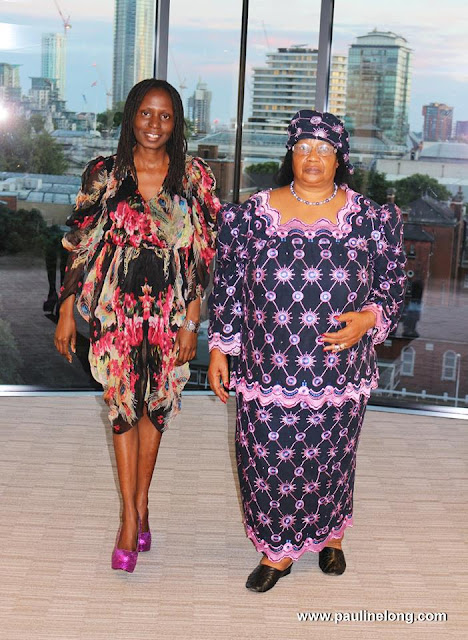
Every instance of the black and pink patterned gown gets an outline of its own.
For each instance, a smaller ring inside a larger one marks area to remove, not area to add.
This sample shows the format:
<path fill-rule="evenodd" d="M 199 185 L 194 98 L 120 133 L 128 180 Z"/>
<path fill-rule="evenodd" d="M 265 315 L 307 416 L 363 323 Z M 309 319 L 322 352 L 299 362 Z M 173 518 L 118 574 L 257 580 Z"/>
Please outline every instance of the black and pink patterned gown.
<path fill-rule="evenodd" d="M 310 225 L 294 219 L 282 224 L 279 212 L 269 205 L 270 191 L 259 192 L 243 204 L 226 206 L 220 215 L 215 283 L 211 300 L 210 349 L 216 348 L 232 357 L 231 385 L 237 398 L 236 452 L 247 534 L 258 550 L 265 553 L 273 562 L 289 556 L 296 560 L 306 551 L 320 551 L 331 538 L 340 538 L 346 527 L 352 525 L 354 474 L 360 429 L 368 397 L 379 381 L 374 344 L 383 341 L 398 322 L 404 296 L 405 280 L 400 211 L 393 205 L 379 206 L 347 187 L 347 202 L 337 215 L 337 225 L 325 219 Z M 376 314 L 377 326 L 352 347 L 336 353 L 324 351 L 321 334 L 342 328 L 336 318 L 343 312 L 371 309 Z"/>

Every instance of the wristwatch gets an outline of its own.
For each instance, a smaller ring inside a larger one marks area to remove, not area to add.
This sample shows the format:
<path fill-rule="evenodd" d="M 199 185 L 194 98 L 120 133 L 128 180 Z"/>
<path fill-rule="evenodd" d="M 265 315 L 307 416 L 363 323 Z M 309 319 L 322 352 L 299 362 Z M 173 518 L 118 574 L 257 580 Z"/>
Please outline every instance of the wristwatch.
<path fill-rule="evenodd" d="M 186 319 L 182 326 L 185 330 L 195 333 L 198 333 L 200 325 L 200 323 L 199 322 L 195 322 L 189 319 Z"/>

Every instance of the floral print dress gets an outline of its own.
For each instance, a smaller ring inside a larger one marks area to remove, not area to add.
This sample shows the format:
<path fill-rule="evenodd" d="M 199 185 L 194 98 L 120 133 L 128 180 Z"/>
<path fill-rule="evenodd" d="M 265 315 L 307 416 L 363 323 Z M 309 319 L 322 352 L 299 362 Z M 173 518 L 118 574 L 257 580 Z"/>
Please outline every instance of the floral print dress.
<path fill-rule="evenodd" d="M 241 205 L 225 206 L 220 215 L 216 270 L 210 310 L 209 346 L 232 356 L 231 384 L 237 393 L 236 454 L 247 534 L 258 550 L 276 562 L 288 556 L 296 560 L 306 551 L 320 551 L 331 538 L 340 538 L 353 521 L 353 497 L 357 447 L 367 400 L 378 379 L 374 343 L 382 342 L 397 324 L 404 296 L 405 279 L 400 210 L 393 205 L 379 206 L 348 188 L 345 206 L 338 212 L 336 224 L 324 219 L 308 225 L 294 218 L 283 224 L 280 213 L 270 205 L 270 191 L 260 192 Z M 321 334 L 342 328 L 337 318 L 341 313 L 372 309 L 377 319 L 376 327 L 363 336 L 358 343 L 337 353 L 325 351 Z"/>
<path fill-rule="evenodd" d="M 215 181 L 210 169 L 202 159 L 187 157 L 182 196 L 169 194 L 164 188 L 148 202 L 143 199 L 134 180 L 130 175 L 118 184 L 113 174 L 114 156 L 92 160 L 85 169 L 74 213 L 66 223 L 73 229 L 64 236 L 63 244 L 71 252 L 61 293 L 61 301 L 75 293 L 78 311 L 90 324 L 90 346 L 89 357 L 92 374 L 104 387 L 104 397 L 109 407 L 109 417 L 115 433 L 125 432 L 142 417 L 145 404 L 151 422 L 162 432 L 180 408 L 180 396 L 189 376 L 189 365 L 176 366 L 174 347 L 177 332 L 185 318 L 187 304 L 201 296 L 209 281 L 209 267 L 214 254 L 216 217 L 220 204 L 215 194 Z"/>

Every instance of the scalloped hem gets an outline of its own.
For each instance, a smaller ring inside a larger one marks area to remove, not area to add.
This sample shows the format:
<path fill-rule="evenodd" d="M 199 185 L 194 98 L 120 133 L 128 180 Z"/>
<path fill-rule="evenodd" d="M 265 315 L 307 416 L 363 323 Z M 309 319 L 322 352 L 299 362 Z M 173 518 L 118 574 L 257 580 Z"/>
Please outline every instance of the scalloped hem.
<path fill-rule="evenodd" d="M 227 355 L 231 355 L 236 356 L 240 355 L 240 349 L 241 345 L 240 338 L 240 333 L 234 334 L 228 338 L 216 332 L 209 337 L 208 344 L 210 353 L 215 348 L 221 352 Z"/>
<path fill-rule="evenodd" d="M 237 394 L 241 394 L 246 401 L 257 400 L 261 406 L 267 406 L 273 403 L 278 404 L 289 409 L 303 403 L 313 410 L 319 409 L 327 402 L 339 407 L 351 400 L 358 401 L 363 397 L 369 398 L 372 390 L 378 388 L 378 375 L 373 376 L 370 380 L 362 379 L 358 385 L 348 384 L 342 389 L 328 386 L 318 392 L 314 392 L 305 386 L 289 391 L 278 385 L 265 389 L 257 382 L 250 384 L 246 382 L 244 378 L 238 380 L 232 374 L 230 388 L 235 389 Z"/>
<path fill-rule="evenodd" d="M 339 539 L 343 536 L 345 529 L 353 526 L 353 516 L 346 517 L 338 530 L 334 531 L 323 541 L 318 543 L 309 538 L 300 546 L 293 545 L 292 543 L 286 543 L 280 551 L 276 551 L 267 543 L 263 540 L 259 541 L 255 535 L 251 527 L 244 523 L 247 537 L 251 540 L 258 552 L 265 554 L 270 561 L 274 562 L 278 562 L 286 558 L 290 558 L 294 561 L 298 561 L 304 553 L 309 552 L 318 553 L 325 547 L 330 540 L 335 539 Z"/>

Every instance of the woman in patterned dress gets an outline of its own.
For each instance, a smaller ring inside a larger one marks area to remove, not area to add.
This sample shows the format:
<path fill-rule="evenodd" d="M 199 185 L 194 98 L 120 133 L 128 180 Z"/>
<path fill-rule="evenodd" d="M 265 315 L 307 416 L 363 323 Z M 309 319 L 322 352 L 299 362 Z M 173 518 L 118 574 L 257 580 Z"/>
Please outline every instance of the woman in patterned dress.
<path fill-rule="evenodd" d="M 68 222 L 72 229 L 65 237 L 64 246 L 71 252 L 61 296 L 60 315 L 55 337 L 56 349 L 70 361 L 75 347 L 76 328 L 73 313 L 74 301 L 90 327 L 90 364 L 93 375 L 103 386 L 111 423 L 123 506 L 121 526 L 112 557 L 112 568 L 133 571 L 138 553 L 149 549 L 148 494 L 162 433 L 180 407 L 180 395 L 189 375 L 188 361 L 195 356 L 201 297 L 209 279 L 209 266 L 214 254 L 216 214 L 220 206 L 215 194 L 215 182 L 209 167 L 200 159 L 187 156 L 182 102 L 177 91 L 164 80 L 147 79 L 137 84 L 130 92 L 124 108 L 121 134 L 116 155 L 91 161 L 85 169 L 74 213 Z"/>
<path fill-rule="evenodd" d="M 359 435 L 368 397 L 377 384 L 378 375 L 374 344 L 381 342 L 396 325 L 402 305 L 405 282 L 400 212 L 394 205 L 380 206 L 345 185 L 350 170 L 348 136 L 340 120 L 331 114 L 302 109 L 293 118 L 288 129 L 287 153 L 280 171 L 280 189 L 258 193 L 242 204 L 224 208 L 220 217 L 215 283 L 211 301 L 209 381 L 220 400 L 227 402 L 229 384 L 237 393 L 236 452 L 247 535 L 264 558 L 248 578 L 246 588 L 264 592 L 291 571 L 291 566 L 305 551 L 319 552 L 319 564 L 324 573 L 342 574 L 346 566 L 341 544 L 345 529 L 352 524 L 354 476 Z M 227 353 L 233 357 L 229 381 Z"/>

